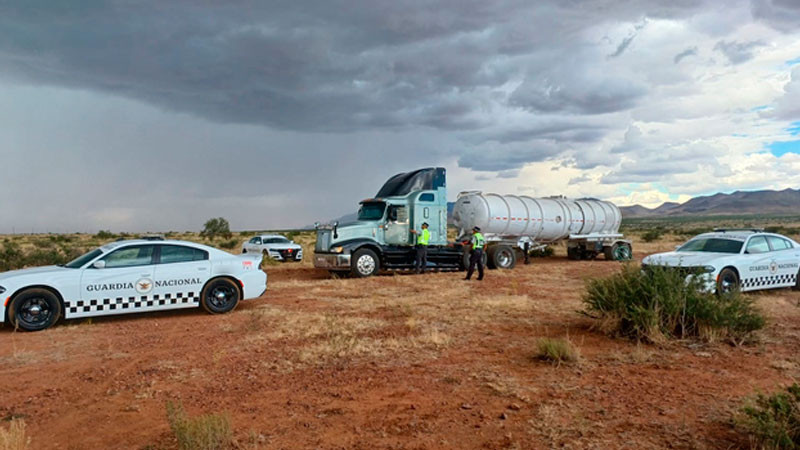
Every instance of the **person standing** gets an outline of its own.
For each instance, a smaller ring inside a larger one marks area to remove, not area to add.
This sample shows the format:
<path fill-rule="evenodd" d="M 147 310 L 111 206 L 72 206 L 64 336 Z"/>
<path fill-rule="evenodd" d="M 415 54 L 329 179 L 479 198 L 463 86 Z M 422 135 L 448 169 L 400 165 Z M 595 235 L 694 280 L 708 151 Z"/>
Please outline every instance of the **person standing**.
<path fill-rule="evenodd" d="M 428 223 L 422 223 L 422 229 L 419 233 L 415 230 L 411 230 L 412 233 L 417 234 L 416 250 L 415 269 L 415 273 L 424 273 L 427 265 L 427 251 L 430 239 L 430 233 L 428 229 Z"/>
<path fill-rule="evenodd" d="M 473 230 L 471 241 L 472 247 L 468 271 L 465 280 L 470 280 L 476 265 L 478 269 L 478 276 L 477 280 L 482 280 L 484 275 L 484 268 L 483 259 L 484 249 L 486 245 L 486 242 L 483 236 L 480 232 L 480 228 L 476 226 Z"/>

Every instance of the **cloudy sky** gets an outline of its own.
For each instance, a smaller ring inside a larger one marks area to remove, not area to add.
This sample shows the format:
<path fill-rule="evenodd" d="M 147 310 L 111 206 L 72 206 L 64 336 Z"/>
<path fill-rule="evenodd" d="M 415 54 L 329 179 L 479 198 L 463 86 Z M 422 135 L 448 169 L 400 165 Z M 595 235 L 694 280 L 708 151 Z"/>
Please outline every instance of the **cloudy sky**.
<path fill-rule="evenodd" d="M 453 0 L 193 1 L 13 0 L 0 3 L 0 231 L 197 230 L 208 217 L 224 216 L 236 230 L 300 226 L 354 211 L 357 201 L 375 194 L 384 180 L 395 173 L 436 165 L 447 167 L 450 197 L 468 189 L 539 196 L 558 194 L 599 197 L 620 203 L 651 206 L 723 190 L 800 188 L 800 0 L 601 0 L 503 1 Z"/>

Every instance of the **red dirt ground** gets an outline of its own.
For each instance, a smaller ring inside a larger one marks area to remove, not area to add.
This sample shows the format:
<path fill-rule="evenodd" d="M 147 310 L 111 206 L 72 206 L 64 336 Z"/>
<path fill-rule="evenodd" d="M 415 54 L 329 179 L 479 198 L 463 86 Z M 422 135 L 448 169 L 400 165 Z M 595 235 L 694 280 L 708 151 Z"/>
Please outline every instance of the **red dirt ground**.
<path fill-rule="evenodd" d="M 41 333 L 16 333 L 8 327 L 0 329 L 0 422 L 24 417 L 35 449 L 177 448 L 165 415 L 165 402 L 180 400 L 190 414 L 229 413 L 239 448 L 414 448 L 748 448 L 747 438 L 731 424 L 744 396 L 785 385 L 800 374 L 795 355 L 800 347 L 800 293 L 784 290 L 758 294 L 758 303 L 770 320 L 758 343 L 738 348 L 722 343 L 700 347 L 684 344 L 657 347 L 611 338 L 591 329 L 591 321 L 578 313 L 584 278 L 613 273 L 620 265 L 602 261 L 572 261 L 553 256 L 510 271 L 490 271 L 483 283 L 462 281 L 463 273 L 382 276 L 369 279 L 331 280 L 327 274 L 302 266 L 268 267 L 270 288 L 263 298 L 244 302 L 231 314 L 213 317 L 199 310 L 66 322 Z M 582 353 L 579 364 L 556 366 L 533 359 L 537 337 L 568 337 Z"/>

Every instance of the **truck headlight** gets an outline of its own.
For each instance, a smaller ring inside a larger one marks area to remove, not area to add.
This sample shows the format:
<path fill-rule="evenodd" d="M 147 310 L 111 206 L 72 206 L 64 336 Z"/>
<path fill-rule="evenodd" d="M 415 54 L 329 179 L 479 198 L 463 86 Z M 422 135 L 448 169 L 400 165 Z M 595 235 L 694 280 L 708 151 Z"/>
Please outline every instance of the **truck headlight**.
<path fill-rule="evenodd" d="M 342 246 L 339 246 L 331 248 L 331 252 L 334 253 L 341 253 L 343 252 L 343 248 Z"/>

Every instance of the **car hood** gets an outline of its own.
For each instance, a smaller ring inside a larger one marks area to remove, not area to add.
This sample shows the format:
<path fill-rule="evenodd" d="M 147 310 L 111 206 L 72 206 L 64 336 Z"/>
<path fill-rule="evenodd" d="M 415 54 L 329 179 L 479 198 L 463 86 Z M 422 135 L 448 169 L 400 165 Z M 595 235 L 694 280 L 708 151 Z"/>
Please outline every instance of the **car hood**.
<path fill-rule="evenodd" d="M 709 265 L 722 259 L 729 258 L 736 255 L 728 253 L 702 252 L 678 252 L 675 251 L 655 254 L 645 257 L 642 262 L 643 264 L 672 266 L 683 267 L 691 267 Z"/>
<path fill-rule="evenodd" d="M 46 266 L 23 269 L 16 270 L 0 273 L 0 282 L 14 278 L 31 275 L 40 275 L 57 273 L 61 273 L 67 271 L 72 271 L 77 269 L 70 269 L 65 267 L 52 265 L 53 266 Z"/>

